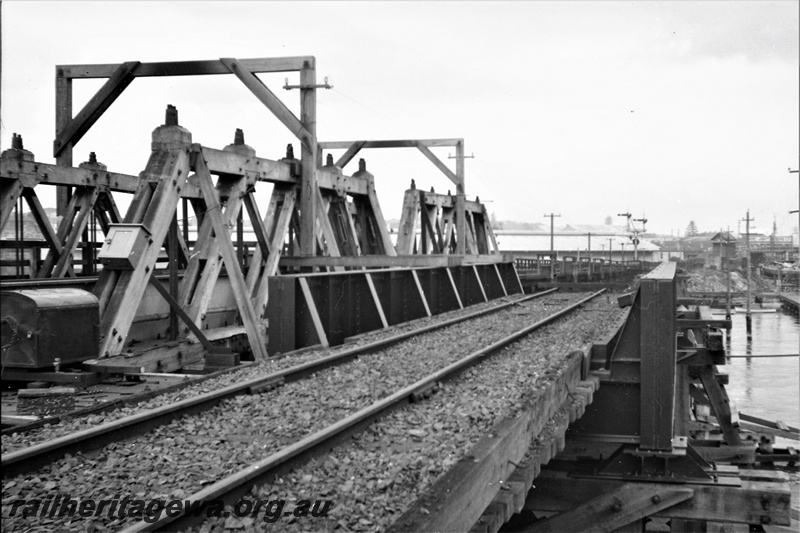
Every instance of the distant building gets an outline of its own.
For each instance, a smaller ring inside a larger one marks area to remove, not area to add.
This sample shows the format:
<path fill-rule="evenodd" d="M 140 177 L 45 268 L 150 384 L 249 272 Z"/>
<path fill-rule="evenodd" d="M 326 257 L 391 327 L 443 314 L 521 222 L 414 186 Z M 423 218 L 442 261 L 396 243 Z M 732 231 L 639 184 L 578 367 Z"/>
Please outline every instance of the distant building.
<path fill-rule="evenodd" d="M 660 261 L 659 247 L 649 240 L 638 236 L 638 244 L 634 245 L 633 236 L 624 225 L 591 225 L 569 224 L 554 228 L 553 237 L 553 248 L 557 257 L 572 256 L 588 257 L 590 253 L 593 258 L 610 259 L 614 261 L 632 261 L 635 253 L 640 261 Z M 519 257 L 543 255 L 550 257 L 550 232 L 547 228 L 543 230 L 528 231 L 518 230 L 496 230 L 495 235 L 500 253 L 513 253 Z"/>
<path fill-rule="evenodd" d="M 737 257 L 737 246 L 738 240 L 729 232 L 719 232 L 710 239 L 712 246 L 711 253 L 707 262 L 715 266 L 720 269 L 724 268 L 728 260 L 733 259 Z"/>
<path fill-rule="evenodd" d="M 797 250 L 792 236 L 767 235 L 759 233 L 751 233 L 739 237 L 737 252 L 740 256 L 745 256 L 749 236 L 749 247 L 752 254 L 756 254 L 759 260 L 768 261 L 787 261 L 796 256 Z"/>

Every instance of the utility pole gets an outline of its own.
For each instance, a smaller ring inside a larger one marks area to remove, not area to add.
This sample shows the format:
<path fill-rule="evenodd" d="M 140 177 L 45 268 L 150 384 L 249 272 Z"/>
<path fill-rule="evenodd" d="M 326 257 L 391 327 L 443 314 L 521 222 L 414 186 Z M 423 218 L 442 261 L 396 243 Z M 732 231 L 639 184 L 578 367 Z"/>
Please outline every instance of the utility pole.
<path fill-rule="evenodd" d="M 795 211 L 790 211 L 790 214 L 798 213 L 798 254 L 797 263 L 800 263 L 800 206 L 799 209 Z M 800 170 L 796 170 L 788 169 L 789 174 L 795 173 L 796 174 L 800 172 Z M 800 285 L 798 289 L 800 292 Z M 798 359 L 800 362 L 800 357 Z M 799 199 L 800 202 L 800 196 Z M 800 396 L 799 399 L 800 402 Z M 800 194 L 800 189 L 799 192 Z"/>
<path fill-rule="evenodd" d="M 551 221 L 550 244 L 550 253 L 551 272 L 550 274 L 551 280 L 555 278 L 555 269 L 554 246 L 554 217 L 560 217 L 560 214 L 557 215 L 553 213 L 549 214 L 544 215 L 545 218 L 549 217 Z"/>
<path fill-rule="evenodd" d="M 591 247 L 591 232 L 589 232 L 588 235 L 588 252 L 589 270 L 588 268 L 589 275 L 590 281 L 591 279 L 593 268 L 592 262 Z"/>
<path fill-rule="evenodd" d="M 613 240 L 612 238 L 608 238 L 609 244 L 609 263 L 613 262 L 612 261 L 612 244 Z"/>
<path fill-rule="evenodd" d="M 639 242 L 638 235 L 638 230 L 636 230 L 634 225 L 634 237 L 633 241 L 634 245 L 634 260 L 638 262 L 638 246 Z M 642 227 L 641 234 L 646 232 L 645 226 L 648 220 L 644 216 L 640 219 L 633 219 L 634 222 L 642 222 Z"/>
<path fill-rule="evenodd" d="M 746 219 L 741 220 L 746 222 L 746 261 L 747 283 L 746 322 L 747 339 L 752 341 L 752 328 L 751 305 L 751 258 L 749 242 L 749 228 L 750 222 L 756 220 L 749 217 L 749 210 L 748 209 Z"/>
<path fill-rule="evenodd" d="M 726 273 L 727 287 L 726 310 L 726 320 L 731 320 L 731 286 L 730 263 L 731 258 L 729 254 L 730 254 L 730 228 L 728 225 L 728 230 L 726 236 Z M 728 328 L 727 333 L 730 337 L 730 331 Z M 728 346 L 730 346 L 730 342 L 728 342 Z"/>

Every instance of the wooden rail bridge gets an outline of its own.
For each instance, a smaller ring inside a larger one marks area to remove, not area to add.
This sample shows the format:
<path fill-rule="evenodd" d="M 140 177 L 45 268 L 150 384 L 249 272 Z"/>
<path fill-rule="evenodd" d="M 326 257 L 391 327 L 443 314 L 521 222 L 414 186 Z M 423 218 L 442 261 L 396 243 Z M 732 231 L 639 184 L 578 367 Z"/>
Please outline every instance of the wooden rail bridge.
<path fill-rule="evenodd" d="M 91 384 L 108 374 L 180 370 L 204 359 L 208 367 L 236 365 L 242 351 L 258 362 L 307 347 L 328 348 L 356 335 L 525 292 L 512 258 L 499 253 L 484 205 L 465 196 L 464 139 L 319 142 L 316 136 L 316 66 L 314 57 L 57 66 L 55 164 L 37 162 L 18 136 L 0 158 L 0 230 L 15 224 L 16 267 L 24 263 L 24 279 L 2 282 L 2 288 L 16 294 L 19 310 L 3 307 L 3 379 Z M 403 514 L 391 530 L 496 531 L 506 522 L 527 515 L 524 531 L 644 531 L 650 519 L 669 519 L 671 531 L 698 531 L 721 524 L 791 525 L 790 492 L 778 483 L 765 483 L 742 466 L 759 463 L 755 445 L 733 421 L 719 366 L 726 363 L 721 331 L 731 322 L 713 318 L 707 308 L 682 300 L 674 263 L 666 263 L 645 274 L 635 291 L 618 299 L 627 312 L 611 333 L 588 350 L 571 354 L 551 381 L 514 416 L 499 424 Z M 164 124 L 153 130 L 151 156 L 139 175 L 111 172 L 92 155 L 87 162 L 73 167 L 74 146 L 137 77 L 233 74 L 298 139 L 301 158 L 295 158 L 291 144 L 281 160 L 262 159 L 237 130 L 232 144 L 220 149 L 203 146 L 179 123 L 177 109 L 168 105 Z M 439 194 L 413 186 L 405 192 L 400 231 L 393 243 L 376 196 L 376 180 L 362 158 L 351 176 L 343 170 L 363 149 L 414 147 L 455 185 L 455 194 Z M 49 311 L 77 326 L 74 310 L 88 298 L 84 311 L 97 325 L 97 336 L 72 354 L 66 338 L 60 352 L 46 351 L 35 342 Z M 300 117 L 296 116 L 256 75 L 267 72 L 295 72 L 300 78 Z M 90 77 L 107 80 L 81 111 L 72 116 L 72 82 Z M 60 225 L 51 227 L 36 190 L 56 186 Z M 33 247 L 21 234 L 23 203 L 27 205 L 44 239 Z M 421 401 L 429 395 L 435 377 L 402 393 Z M 441 147 L 456 148 L 455 169 L 451 170 L 432 150 Z M 562 269 L 578 281 L 584 264 L 565 260 Z M 119 213 L 114 194 L 133 195 L 126 214 Z M 271 186 L 270 203 L 260 207 L 253 193 Z M 336 162 L 329 153 L 323 166 L 323 150 L 345 150 Z M 249 491 L 240 475 L 232 496 Z M 244 241 L 245 216 L 256 240 Z M 352 424 L 366 424 L 374 414 L 357 415 Z M 97 250 L 94 220 L 105 237 Z M 73 365 L 80 373 L 59 372 L 60 365 Z M 25 323 L 22 308 L 39 310 Z M 192 241 L 189 219 L 198 220 Z"/>

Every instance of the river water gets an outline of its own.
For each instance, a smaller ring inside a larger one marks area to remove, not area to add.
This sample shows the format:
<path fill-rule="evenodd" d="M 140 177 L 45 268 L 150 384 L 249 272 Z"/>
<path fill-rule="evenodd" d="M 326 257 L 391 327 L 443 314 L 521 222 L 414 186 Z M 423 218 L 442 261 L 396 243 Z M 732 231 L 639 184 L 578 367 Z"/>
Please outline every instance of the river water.
<path fill-rule="evenodd" d="M 752 313 L 752 342 L 747 342 L 745 312 L 733 314 L 730 341 L 726 346 L 728 355 L 751 355 L 746 358 L 728 358 L 726 366 L 720 366 L 719 371 L 729 373 L 730 379 L 726 389 L 732 404 L 740 412 L 770 420 L 780 420 L 794 427 L 800 427 L 800 364 L 797 357 L 766 357 L 767 355 L 788 354 L 797 354 L 800 335 L 800 323 L 796 317 L 778 310 L 774 313 Z"/>

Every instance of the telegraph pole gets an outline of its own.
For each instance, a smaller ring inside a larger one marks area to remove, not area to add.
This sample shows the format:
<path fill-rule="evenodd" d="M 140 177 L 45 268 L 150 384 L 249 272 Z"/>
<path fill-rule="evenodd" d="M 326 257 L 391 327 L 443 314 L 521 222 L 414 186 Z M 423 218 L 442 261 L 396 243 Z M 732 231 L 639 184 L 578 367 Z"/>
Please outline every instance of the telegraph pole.
<path fill-rule="evenodd" d="M 590 281 L 593 271 L 592 259 L 591 250 L 591 232 L 589 232 L 588 235 L 588 253 L 589 269 L 588 269 Z"/>
<path fill-rule="evenodd" d="M 790 211 L 790 214 L 798 213 L 798 256 L 797 262 L 800 263 L 800 206 L 799 209 L 795 211 Z M 800 172 L 800 170 L 796 170 L 788 169 L 789 174 L 795 173 L 796 174 Z M 798 289 L 800 292 L 800 285 Z M 798 359 L 800 362 L 800 357 Z"/>
<path fill-rule="evenodd" d="M 608 238 L 609 244 L 609 261 L 610 265 L 612 261 L 612 244 L 613 240 L 612 238 Z"/>
<path fill-rule="evenodd" d="M 752 341 L 752 329 L 751 306 L 751 258 L 749 242 L 749 232 L 750 222 L 756 220 L 749 217 L 749 210 L 748 209 L 746 219 L 741 220 L 746 222 L 746 261 L 747 283 L 746 322 L 747 339 Z"/>
<path fill-rule="evenodd" d="M 544 215 L 545 218 L 549 217 L 551 221 L 550 243 L 550 247 L 551 255 L 550 253 L 551 273 L 550 272 L 551 281 L 555 276 L 555 269 L 554 246 L 554 217 L 560 217 L 560 214 L 557 215 L 553 213 L 549 214 Z"/>
<path fill-rule="evenodd" d="M 638 235 L 638 229 L 637 231 L 634 225 L 634 237 L 633 241 L 634 245 L 634 260 L 638 262 L 638 246 L 639 242 Z M 644 216 L 640 219 L 633 219 L 634 222 L 642 222 L 642 233 L 646 232 L 645 226 L 648 220 Z"/>

